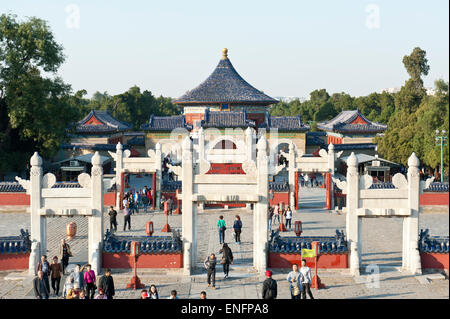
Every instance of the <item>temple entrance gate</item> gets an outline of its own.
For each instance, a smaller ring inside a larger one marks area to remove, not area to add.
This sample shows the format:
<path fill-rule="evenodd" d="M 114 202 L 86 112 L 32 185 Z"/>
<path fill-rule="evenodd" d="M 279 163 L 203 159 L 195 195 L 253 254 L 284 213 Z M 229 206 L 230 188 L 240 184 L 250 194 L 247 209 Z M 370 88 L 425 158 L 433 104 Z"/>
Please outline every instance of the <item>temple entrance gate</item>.
<path fill-rule="evenodd" d="M 48 173 L 43 176 L 42 167 L 42 158 L 35 152 L 30 161 L 31 166 L 30 175 L 30 180 L 25 180 L 18 177 L 15 178 L 30 196 L 31 236 L 32 245 L 29 262 L 29 274 L 34 275 L 41 255 L 47 255 L 47 225 L 46 218 L 60 216 L 84 216 L 88 218 L 88 260 L 91 265 L 93 270 L 98 274 L 101 269 L 103 230 L 103 195 L 110 188 L 113 181 L 103 181 L 103 170 L 100 156 L 97 151 L 92 158 L 92 166 L 91 175 L 83 173 L 78 176 L 78 182 L 81 187 L 77 188 L 53 188 L 56 182 L 56 178 L 52 173 Z"/>
<path fill-rule="evenodd" d="M 253 225 L 254 229 L 253 240 L 254 247 L 253 254 L 253 265 L 260 272 L 264 272 L 267 266 L 268 240 L 268 225 L 267 214 L 269 198 L 268 185 L 269 163 L 268 154 L 268 144 L 265 137 L 261 137 L 257 145 L 258 154 L 256 162 L 249 157 L 242 163 L 242 167 L 246 174 L 238 175 L 218 174 L 210 175 L 205 173 L 209 171 L 210 163 L 201 156 L 198 157 L 198 162 L 194 160 L 193 144 L 190 138 L 186 137 L 182 145 L 182 167 L 171 166 L 175 173 L 181 177 L 182 183 L 182 191 L 181 195 L 183 212 L 182 217 L 183 263 L 185 274 L 191 274 L 195 267 L 197 256 L 197 204 L 208 201 L 219 202 L 237 202 L 254 203 Z"/>

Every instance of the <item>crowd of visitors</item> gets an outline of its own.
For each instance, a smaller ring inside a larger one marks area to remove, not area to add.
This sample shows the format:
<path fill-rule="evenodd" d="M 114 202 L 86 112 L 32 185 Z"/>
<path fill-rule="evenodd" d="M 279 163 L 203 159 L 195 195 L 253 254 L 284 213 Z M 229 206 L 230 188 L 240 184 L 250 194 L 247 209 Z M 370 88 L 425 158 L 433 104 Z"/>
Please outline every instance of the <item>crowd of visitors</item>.
<path fill-rule="evenodd" d="M 285 205 L 285 207 L 280 207 L 279 203 L 274 205 L 269 207 L 268 210 L 267 216 L 268 220 L 268 230 L 271 231 L 272 229 L 272 225 L 276 226 L 275 225 L 275 222 L 277 222 L 277 226 L 279 226 L 281 222 L 281 216 L 283 216 L 283 218 L 284 224 L 289 231 L 290 231 L 292 227 L 292 223 L 293 213 L 289 205 Z"/>

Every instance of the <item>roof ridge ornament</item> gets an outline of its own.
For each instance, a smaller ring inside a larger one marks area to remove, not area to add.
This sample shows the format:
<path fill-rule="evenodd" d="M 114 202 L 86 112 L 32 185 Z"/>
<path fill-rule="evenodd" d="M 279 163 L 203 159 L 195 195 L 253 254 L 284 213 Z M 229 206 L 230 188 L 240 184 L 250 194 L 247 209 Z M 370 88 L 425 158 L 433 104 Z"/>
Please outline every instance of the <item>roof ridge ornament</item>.
<path fill-rule="evenodd" d="M 228 54 L 227 56 L 228 52 L 228 50 L 229 49 L 225 48 L 223 49 L 222 50 L 222 60 L 228 59 Z"/>

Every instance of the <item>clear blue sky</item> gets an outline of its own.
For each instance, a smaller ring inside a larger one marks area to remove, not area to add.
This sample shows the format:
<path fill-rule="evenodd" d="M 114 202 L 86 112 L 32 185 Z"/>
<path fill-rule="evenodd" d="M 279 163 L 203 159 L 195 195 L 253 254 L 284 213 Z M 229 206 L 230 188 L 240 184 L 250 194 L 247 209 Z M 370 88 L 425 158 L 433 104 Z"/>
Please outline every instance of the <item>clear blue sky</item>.
<path fill-rule="evenodd" d="M 80 0 L 64 1 L 0 0 L 0 13 L 16 13 L 20 18 L 35 16 L 47 20 L 59 43 L 63 45 L 67 58 L 59 73 L 66 82 L 72 85 L 73 90 L 86 89 L 90 95 L 97 91 L 119 94 L 135 84 L 158 95 L 177 97 L 201 83 L 212 71 L 219 61 L 222 47 L 228 47 L 231 61 L 242 77 L 257 88 L 272 96 L 308 96 L 313 89 L 326 88 L 329 93 L 344 91 L 355 96 L 364 95 L 390 87 L 400 87 L 408 77 L 402 63 L 402 57 L 418 45 L 426 51 L 431 68 L 424 85 L 431 87 L 437 78 L 449 79 L 449 5 L 447 0 L 415 1 L 407 0 L 385 1 L 264 1 L 223 0 L 189 1 L 185 0 L 155 1 L 84 1 Z M 79 10 L 79 28 L 69 28 L 67 23 L 76 11 L 66 12 L 69 4 L 75 4 Z M 376 20 L 377 9 L 380 16 Z"/>

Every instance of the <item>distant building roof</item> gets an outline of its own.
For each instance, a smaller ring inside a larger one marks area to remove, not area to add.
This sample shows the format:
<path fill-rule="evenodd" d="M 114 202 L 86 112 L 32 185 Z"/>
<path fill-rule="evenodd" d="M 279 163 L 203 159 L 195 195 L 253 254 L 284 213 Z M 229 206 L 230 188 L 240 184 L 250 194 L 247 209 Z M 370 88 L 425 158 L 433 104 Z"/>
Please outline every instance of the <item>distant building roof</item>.
<path fill-rule="evenodd" d="M 116 119 L 107 111 L 95 110 L 91 110 L 89 114 L 75 125 L 75 133 L 109 133 L 125 131 L 132 129 L 132 125 L 128 123 L 120 121 Z"/>
<path fill-rule="evenodd" d="M 192 126 L 186 122 L 184 115 L 174 116 L 155 116 L 152 114 L 148 122 L 148 123 L 142 125 L 141 128 L 142 130 L 157 131 L 170 131 L 176 128 L 184 128 L 188 130 L 192 130 Z"/>
<path fill-rule="evenodd" d="M 266 116 L 265 122 L 260 124 L 258 128 L 277 129 L 280 131 L 307 131 L 310 127 L 302 122 L 300 115 L 296 116 Z"/>
<path fill-rule="evenodd" d="M 247 119 L 245 111 L 210 111 L 208 108 L 205 112 L 204 120 L 201 121 L 201 126 L 207 128 L 211 127 L 222 128 L 251 127 L 255 127 L 255 121 Z"/>
<path fill-rule="evenodd" d="M 61 149 L 83 149 L 97 151 L 116 151 L 116 144 L 94 144 L 74 143 L 65 143 L 61 144 Z M 126 144 L 122 146 L 125 150 L 130 148 L 128 144 Z"/>
<path fill-rule="evenodd" d="M 349 144 L 334 144 L 335 151 L 348 150 L 361 150 L 366 149 L 364 150 L 371 149 L 376 150 L 376 144 L 370 143 L 351 143 Z M 328 150 L 328 144 L 326 144 L 325 149 Z"/>
<path fill-rule="evenodd" d="M 318 123 L 317 127 L 322 130 L 326 131 L 330 131 L 344 133 L 379 133 L 384 132 L 388 127 L 385 125 L 373 122 L 368 119 L 358 110 L 347 110 L 343 111 L 330 121 L 326 121 L 321 123 Z"/>
<path fill-rule="evenodd" d="M 236 71 L 227 56 L 227 49 L 223 49 L 223 55 L 217 66 L 210 76 L 205 81 L 195 88 L 173 101 L 175 104 L 186 105 L 190 105 L 214 103 L 235 103 L 257 105 L 268 105 L 278 103 L 278 101 L 258 90 L 245 81 Z"/>

